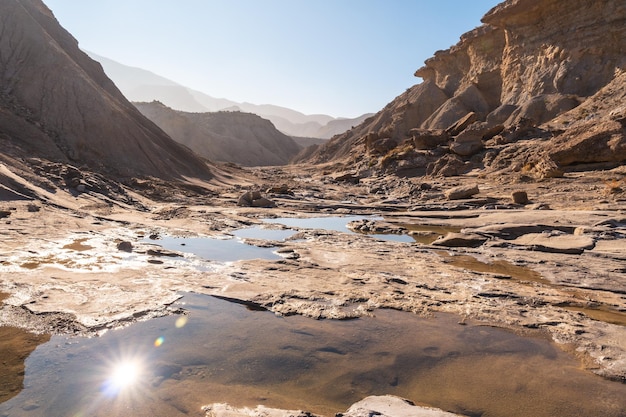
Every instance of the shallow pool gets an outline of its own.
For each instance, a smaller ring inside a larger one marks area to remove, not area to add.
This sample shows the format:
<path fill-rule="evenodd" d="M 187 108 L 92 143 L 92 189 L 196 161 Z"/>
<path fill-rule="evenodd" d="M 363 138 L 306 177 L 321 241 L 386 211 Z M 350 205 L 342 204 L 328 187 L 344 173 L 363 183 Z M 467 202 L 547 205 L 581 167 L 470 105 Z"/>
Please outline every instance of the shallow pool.
<path fill-rule="evenodd" d="M 433 318 L 421 318 L 412 314 L 389 310 L 376 311 L 376 316 L 349 321 L 313 320 L 298 316 L 283 317 L 205 295 L 187 294 L 175 305 L 186 310 L 188 315 L 176 315 L 143 322 L 93 338 L 54 337 L 37 348 L 26 360 L 24 388 L 19 395 L 0 405 L 0 416 L 202 416 L 201 405 L 217 402 L 227 402 L 237 406 L 263 405 L 291 409 L 304 409 L 331 416 L 363 397 L 373 394 L 394 394 L 451 411 L 474 416 L 623 416 L 626 409 L 626 385 L 605 380 L 581 369 L 576 360 L 545 339 L 521 337 L 505 330 L 469 324 L 462 326 L 456 316 L 440 314 Z"/>
<path fill-rule="evenodd" d="M 220 262 L 232 262 L 240 260 L 263 259 L 276 260 L 282 258 L 275 251 L 276 247 L 260 247 L 247 244 L 240 238 L 226 237 L 217 238 L 213 237 L 182 237 L 164 236 L 154 240 L 146 240 L 145 242 L 156 244 L 166 249 L 181 252 L 190 253 L 206 260 Z"/>

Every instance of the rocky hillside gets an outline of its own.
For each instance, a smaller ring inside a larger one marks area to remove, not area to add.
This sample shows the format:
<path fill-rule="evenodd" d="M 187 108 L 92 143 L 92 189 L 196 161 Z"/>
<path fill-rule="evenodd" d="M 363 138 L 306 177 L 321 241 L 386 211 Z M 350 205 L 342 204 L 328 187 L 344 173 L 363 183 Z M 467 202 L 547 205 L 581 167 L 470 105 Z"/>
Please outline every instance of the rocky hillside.
<path fill-rule="evenodd" d="M 278 131 L 271 122 L 251 113 L 231 112 L 191 113 L 173 110 L 159 102 L 154 101 L 150 103 L 134 103 L 140 112 L 159 126 L 173 138 L 177 141 L 187 146 L 200 155 L 214 161 L 231 162 L 246 166 L 284 165 L 302 149 L 292 138 Z"/>
<path fill-rule="evenodd" d="M 483 18 L 483 25 L 463 35 L 458 44 L 447 50 L 437 52 L 414 74 L 424 81 L 410 88 L 374 116 L 306 156 L 307 161 L 336 164 L 338 169 L 356 170 L 362 176 L 391 171 L 402 175 L 459 175 L 478 168 L 487 172 L 514 173 L 530 177 L 560 176 L 566 170 L 614 167 L 626 161 L 626 6 L 622 0 L 573 1 L 547 0 L 507 0 L 489 11 Z"/>
<path fill-rule="evenodd" d="M 209 178 L 211 174 L 205 162 L 186 148 L 176 143 L 128 102 L 103 71 L 101 66 L 81 51 L 76 40 L 60 26 L 49 9 L 39 0 L 3 0 L 0 4 L 0 151 L 4 161 L 14 158 L 36 157 L 86 168 L 90 170 L 119 177 L 151 176 L 169 180 L 186 177 Z"/>

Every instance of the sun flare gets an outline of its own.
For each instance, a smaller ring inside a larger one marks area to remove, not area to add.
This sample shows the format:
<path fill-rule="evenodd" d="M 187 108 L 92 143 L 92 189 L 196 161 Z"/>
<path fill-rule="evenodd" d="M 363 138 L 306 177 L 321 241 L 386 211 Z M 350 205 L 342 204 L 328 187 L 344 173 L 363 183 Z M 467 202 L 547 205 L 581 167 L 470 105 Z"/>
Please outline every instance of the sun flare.
<path fill-rule="evenodd" d="M 111 373 L 109 381 L 112 386 L 118 389 L 122 389 L 134 385 L 139 378 L 140 372 L 140 364 L 136 361 L 126 360 L 115 365 Z"/>

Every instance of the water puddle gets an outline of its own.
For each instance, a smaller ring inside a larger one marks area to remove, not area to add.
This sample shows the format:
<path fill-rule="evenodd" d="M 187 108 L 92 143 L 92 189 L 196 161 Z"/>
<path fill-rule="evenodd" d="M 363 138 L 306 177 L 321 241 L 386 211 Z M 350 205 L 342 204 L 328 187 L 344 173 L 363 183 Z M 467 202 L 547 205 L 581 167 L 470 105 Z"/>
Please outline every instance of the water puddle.
<path fill-rule="evenodd" d="M 251 227 L 233 231 L 233 235 L 241 239 L 260 239 L 274 241 L 284 241 L 294 235 L 296 231 L 289 229 L 286 230 L 282 229 L 268 229 L 260 227 Z"/>
<path fill-rule="evenodd" d="M 421 318 L 411 314 L 390 310 L 376 311 L 376 317 L 347 321 L 318 321 L 298 316 L 283 317 L 204 295 L 186 294 L 177 305 L 189 313 L 184 316 L 170 316 L 143 322 L 93 338 L 53 337 L 50 342 L 38 347 L 27 359 L 23 392 L 0 405 L 0 415 L 15 416 L 201 416 L 200 406 L 216 402 L 227 402 L 239 407 L 261 405 L 292 409 L 303 409 L 330 416 L 368 395 L 392 394 L 455 412 L 476 416 L 536 417 L 562 415 L 618 417 L 626 407 L 626 385 L 606 380 L 581 370 L 576 360 L 545 339 L 521 337 L 501 329 L 472 325 L 460 326 L 456 316 L 440 314 L 435 318 Z"/>
<path fill-rule="evenodd" d="M 334 231 L 362 235 L 381 240 L 408 243 L 414 243 L 415 239 L 405 234 L 391 233 L 367 233 L 355 232 L 346 226 L 353 221 L 370 220 L 378 220 L 382 219 L 381 217 L 363 216 L 346 216 L 342 217 L 334 216 L 326 217 L 302 218 L 284 218 L 264 219 L 263 222 L 274 224 L 280 224 L 284 226 L 299 229 L 319 229 L 327 231 Z"/>
<path fill-rule="evenodd" d="M 552 286 L 554 285 L 542 277 L 541 274 L 527 267 L 519 266 L 503 260 L 495 260 L 489 263 L 481 261 L 470 255 L 452 255 L 444 251 L 436 251 L 436 253 L 448 263 L 459 268 L 461 268 L 482 273 L 487 273 L 503 279 L 513 279 L 522 282 L 535 282 L 547 285 Z"/>
<path fill-rule="evenodd" d="M 457 233 L 461 231 L 462 227 L 434 225 L 429 225 L 406 223 L 399 224 L 410 232 L 408 233 L 416 243 L 428 245 L 431 244 L 440 237 L 444 236 L 448 233 Z"/>
<path fill-rule="evenodd" d="M 335 231 L 349 233 L 355 233 L 348 229 L 347 224 L 353 221 L 368 219 L 368 218 L 374 220 L 374 218 L 367 216 L 329 216 L 327 217 L 299 218 L 281 218 L 263 219 L 264 222 L 274 224 L 280 224 L 290 228 L 303 229 L 321 229 L 329 231 Z"/>
<path fill-rule="evenodd" d="M 619 311 L 605 305 L 601 305 L 590 307 L 585 306 L 567 305 L 559 305 L 567 310 L 580 312 L 592 319 L 595 320 L 617 325 L 626 326 L 626 312 Z"/>
<path fill-rule="evenodd" d="M 50 335 L 38 335 L 30 333 L 24 330 L 12 327 L 0 326 L 0 358 L 3 358 L 0 362 L 0 403 L 7 401 L 13 397 L 18 395 L 23 386 L 25 370 L 25 359 L 34 351 L 36 347 L 50 340 Z M 8 294 L 0 293 L 0 304 L 8 297 Z"/>
<path fill-rule="evenodd" d="M 543 278 L 541 274 L 529 268 L 515 265 L 503 260 L 496 260 L 490 263 L 483 262 L 469 255 L 452 255 L 444 251 L 437 251 L 436 253 L 444 258 L 446 262 L 457 267 L 483 273 L 487 273 L 501 279 L 511 279 L 522 283 L 535 282 L 571 293 L 572 296 L 578 299 L 583 299 L 587 298 L 584 293 L 579 293 L 581 290 L 568 288 L 553 283 Z M 575 305 L 568 303 L 554 305 L 568 310 L 580 312 L 592 319 L 612 324 L 626 326 L 626 312 L 617 311 L 609 306 L 599 303 L 591 307 Z"/>
<path fill-rule="evenodd" d="M 182 237 L 162 236 L 155 240 L 144 240 L 144 242 L 155 243 L 168 250 L 190 253 L 206 260 L 220 262 L 233 262 L 241 260 L 261 259 L 274 260 L 282 259 L 276 252 L 276 247 L 260 247 L 246 244 L 242 239 L 226 237 L 222 238 L 206 237 Z"/>

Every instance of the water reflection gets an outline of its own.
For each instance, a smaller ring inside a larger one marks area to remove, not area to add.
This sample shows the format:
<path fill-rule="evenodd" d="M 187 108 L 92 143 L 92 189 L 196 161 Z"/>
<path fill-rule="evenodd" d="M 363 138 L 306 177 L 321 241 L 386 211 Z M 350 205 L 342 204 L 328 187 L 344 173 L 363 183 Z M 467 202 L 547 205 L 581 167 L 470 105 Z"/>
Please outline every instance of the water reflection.
<path fill-rule="evenodd" d="M 353 221 L 368 219 L 375 220 L 381 218 L 373 218 L 370 216 L 329 216 L 327 217 L 297 218 L 283 218 L 263 219 L 264 222 L 274 224 L 280 224 L 288 227 L 310 229 L 318 229 L 342 232 L 351 233 L 355 233 L 347 228 L 347 224 Z"/>
<path fill-rule="evenodd" d="M 282 258 L 275 253 L 276 247 L 259 247 L 252 245 L 245 244 L 241 239 L 226 237 L 221 238 L 207 237 L 179 237 L 165 236 L 155 240 L 147 240 L 144 242 L 156 243 L 166 249 L 193 254 L 206 260 L 221 262 L 232 262 L 242 260 L 260 259 L 277 260 Z"/>
<path fill-rule="evenodd" d="M 376 317 L 349 321 L 317 321 L 298 316 L 281 318 L 267 311 L 252 311 L 241 305 L 201 295 L 188 294 L 179 303 L 189 314 L 150 320 L 91 339 L 55 336 L 27 359 L 25 389 L 20 395 L 0 405 L 0 415 L 21 416 L 168 416 L 201 415 L 200 407 L 206 403 L 227 402 L 237 406 L 266 406 L 293 409 L 304 409 L 330 416 L 365 396 L 373 394 L 394 394 L 459 413 L 488 416 L 622 416 L 626 405 L 626 385 L 605 380 L 579 369 L 579 363 L 546 340 L 520 337 L 500 329 L 472 325 L 460 326 L 456 317 L 446 315 L 425 319 L 411 314 L 388 310 L 378 311 Z M 112 396 L 102 388 L 119 380 Z"/>

